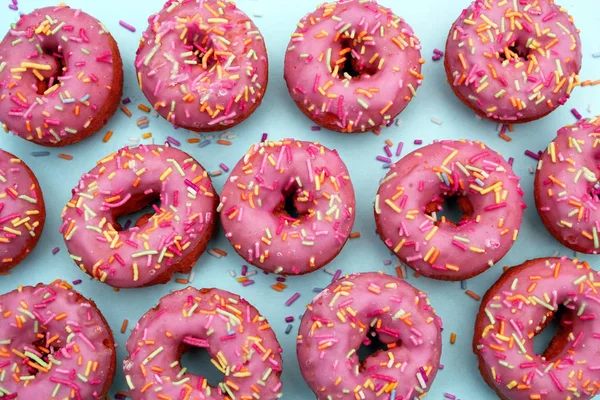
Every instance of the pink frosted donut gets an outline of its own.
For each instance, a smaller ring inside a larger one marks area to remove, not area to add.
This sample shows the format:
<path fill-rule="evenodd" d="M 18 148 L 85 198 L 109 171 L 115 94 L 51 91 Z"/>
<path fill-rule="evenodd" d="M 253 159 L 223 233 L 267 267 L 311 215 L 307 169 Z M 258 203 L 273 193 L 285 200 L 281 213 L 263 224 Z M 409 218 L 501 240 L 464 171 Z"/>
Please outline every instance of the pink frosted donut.
<path fill-rule="evenodd" d="M 320 5 L 317 10 L 301 19 L 288 47 L 285 59 L 285 79 L 291 96 L 301 111 L 319 125 L 338 132 L 352 133 L 376 130 L 391 123 L 395 117 L 401 113 L 416 94 L 416 90 L 422 84 L 421 66 L 424 62 L 420 55 L 421 45 L 410 26 L 390 10 L 371 0 L 341 0 Z"/>
<path fill-rule="evenodd" d="M 132 148 L 125 147 L 99 161 L 94 169 L 83 175 L 77 186 L 73 190 L 73 197 L 63 210 L 61 231 L 71 257 L 82 270 L 94 278 L 115 287 L 125 288 L 147 286 L 167 282 L 174 273 L 189 273 L 192 267 L 206 248 L 215 228 L 215 215 L 218 198 L 208 174 L 200 164 L 189 155 L 177 149 L 166 146 L 149 145 Z M 160 200 L 160 207 L 154 204 L 155 213 L 141 217 L 133 227 L 126 229 L 117 224 L 117 217 L 137 211 L 156 200 Z"/>
<path fill-rule="evenodd" d="M 174 125 L 195 131 L 209 132 L 228 129 L 240 123 L 251 115 L 262 101 L 268 83 L 268 59 L 263 37 L 251 19 L 232 2 L 225 0 L 168 0 L 160 12 L 149 17 L 149 26 L 140 43 L 135 63 L 139 86 L 156 111 Z"/>
<path fill-rule="evenodd" d="M 67 399 L 84 400 L 101 399 L 106 396 L 114 377 L 116 366 L 116 351 L 112 331 L 96 305 L 72 289 L 67 282 L 57 281 L 49 285 L 39 284 L 35 287 L 21 286 L 12 292 L 0 295 L 0 367 L 2 371 L 0 382 L 0 398 L 4 400 L 21 399 Z"/>
<path fill-rule="evenodd" d="M 34 174 L 24 162 L 15 156 L 0 149 L 0 233 L 0 272 L 6 272 L 18 264 L 27 257 L 39 241 L 45 223 L 46 215 L 44 200 L 40 186 Z"/>
<path fill-rule="evenodd" d="M 445 68 L 451 87 L 459 99 L 481 117 L 501 123 L 525 123 L 544 117 L 568 100 L 574 88 L 580 84 L 578 73 L 581 69 L 582 55 L 579 33 L 567 11 L 550 0 L 475 0 L 460 16 L 451 28 L 446 45 Z"/>
<path fill-rule="evenodd" d="M 569 400 L 574 399 L 589 400 L 599 393 L 600 377 L 598 342 L 600 335 L 600 297 L 597 288 L 600 277 L 586 262 L 564 258 L 542 258 L 530 261 L 506 271 L 483 298 L 477 318 L 472 349 L 479 359 L 479 369 L 484 379 L 502 400 Z M 533 347 L 533 340 L 555 318 L 560 325 L 559 331 L 543 354 L 537 354 Z"/>
<path fill-rule="evenodd" d="M 381 183 L 375 202 L 375 216 L 378 232 L 385 243 L 403 262 L 420 274 L 436 279 L 457 281 L 467 279 L 482 273 L 496 263 L 509 251 L 517 237 L 524 213 L 523 193 L 520 188 L 519 179 L 502 156 L 478 141 L 461 140 L 436 142 L 411 153 L 392 166 L 389 172 Z M 455 199 L 463 215 L 457 223 L 436 214 L 444 209 L 445 200 Z"/>
<path fill-rule="evenodd" d="M 544 224 L 553 236 L 564 245 L 576 251 L 591 254 L 598 254 L 600 250 L 600 185 L 598 173 L 598 154 L 600 135 L 600 118 L 583 120 L 573 125 L 562 128 L 555 139 L 551 142 L 538 163 L 534 192 L 537 209 Z"/>
<path fill-rule="evenodd" d="M 62 6 L 41 8 L 22 16 L 0 43 L 0 119 L 5 130 L 10 131 L 23 138 L 45 146 L 64 146 L 78 142 L 101 129 L 117 109 L 122 94 L 123 80 L 122 62 L 117 44 L 104 26 L 96 19 L 81 11 Z"/>
<path fill-rule="evenodd" d="M 226 236 L 240 256 L 250 263 L 266 271 L 284 275 L 297 275 L 309 273 L 324 266 L 337 256 L 349 237 L 354 223 L 356 202 L 354 191 L 347 168 L 336 151 L 332 151 L 317 143 L 286 139 L 276 142 L 265 142 L 252 146 L 232 171 L 222 191 L 221 202 L 218 209 Z"/>
<path fill-rule="evenodd" d="M 245 399 L 271 400 L 281 398 L 282 350 L 266 318 L 244 299 L 234 294 L 218 289 L 197 289 L 189 287 L 163 297 L 157 306 L 145 314 L 139 321 L 126 344 L 128 356 L 124 361 L 123 366 L 130 397 L 134 400 L 173 399 L 202 399 L 206 400 Z M 210 386 L 206 378 L 188 373 L 180 364 L 181 355 L 191 347 L 205 348 L 210 354 L 212 363 L 225 375 L 224 382 L 220 382 L 217 387 Z"/>
<path fill-rule="evenodd" d="M 426 294 L 397 278 L 381 273 L 361 273 L 344 277 L 331 284 L 312 301 L 302 319 L 297 340 L 297 355 L 302 375 L 319 400 L 342 399 L 404 399 L 423 398 L 433 383 L 438 370 L 442 350 L 441 337 L 442 322 L 432 307 Z M 378 351 L 360 362 L 357 352 L 362 343 L 368 345 L 375 337 L 389 349 Z"/>

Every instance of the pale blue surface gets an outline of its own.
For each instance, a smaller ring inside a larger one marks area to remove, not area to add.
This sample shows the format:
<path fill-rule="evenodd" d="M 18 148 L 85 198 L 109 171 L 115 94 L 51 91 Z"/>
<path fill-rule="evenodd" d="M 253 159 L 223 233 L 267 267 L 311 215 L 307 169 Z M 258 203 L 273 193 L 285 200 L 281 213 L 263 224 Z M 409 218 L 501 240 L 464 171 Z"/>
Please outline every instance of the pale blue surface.
<path fill-rule="evenodd" d="M 350 136 L 324 131 L 311 133 L 312 122 L 304 117 L 289 98 L 283 78 L 283 59 L 290 35 L 301 17 L 316 7 L 318 0 L 238 0 L 239 7 L 253 17 L 264 35 L 268 49 L 271 75 L 264 103 L 251 118 L 231 131 L 238 136 L 230 147 L 213 144 L 203 148 L 187 144 L 188 132 L 175 130 L 162 119 L 152 118 L 149 129 L 138 130 L 135 119 L 144 115 L 135 108 L 140 102 L 148 104 L 137 86 L 133 64 L 138 42 L 149 15 L 161 8 L 164 0 L 74 0 L 66 2 L 71 6 L 81 8 L 102 21 L 112 33 L 119 45 L 125 68 L 125 95 L 131 98 L 132 119 L 118 111 L 105 129 L 81 143 L 64 149 L 49 149 L 51 157 L 35 158 L 30 153 L 46 149 L 10 135 L 0 134 L 0 146 L 24 159 L 38 176 L 46 198 L 48 220 L 42 239 L 33 254 L 7 276 L 0 277 L 0 293 L 8 292 L 21 284 L 34 284 L 61 278 L 69 281 L 84 279 L 76 289 L 95 300 L 114 330 L 119 345 L 117 374 L 112 393 L 126 388 L 120 365 L 125 354 L 123 346 L 128 336 L 119 332 L 123 319 L 129 319 L 130 327 L 166 293 L 184 286 L 176 283 L 143 289 L 125 290 L 115 293 L 112 288 L 88 279 L 69 258 L 59 232 L 60 214 L 81 174 L 92 168 L 99 159 L 151 130 L 155 143 L 162 143 L 169 134 L 181 140 L 183 149 L 200 161 L 210 171 L 217 170 L 221 161 L 231 168 L 264 131 L 273 139 L 288 137 L 321 142 L 331 148 L 336 148 L 348 165 L 358 198 L 355 230 L 362 233 L 361 239 L 351 241 L 328 268 L 332 270 L 342 269 L 344 273 L 381 270 L 393 274 L 393 265 L 385 266 L 384 261 L 393 259 L 375 233 L 372 205 L 379 181 L 385 173 L 375 156 L 383 153 L 384 140 L 405 141 L 403 155 L 414 149 L 413 140 L 454 139 L 465 138 L 481 140 L 507 157 L 515 156 L 515 172 L 521 176 L 528 206 L 518 242 L 500 264 L 468 283 L 468 288 L 482 295 L 501 273 L 503 265 L 517 265 L 530 258 L 552 255 L 556 251 L 573 257 L 573 252 L 561 246 L 546 232 L 535 210 L 532 194 L 533 175 L 529 171 L 536 163 L 522 154 L 525 149 L 543 150 L 561 126 L 575 121 L 569 110 L 575 107 L 585 116 L 600 114 L 600 86 L 576 89 L 568 104 L 541 121 L 517 127 L 510 144 L 497 137 L 495 124 L 479 120 L 455 98 L 447 84 L 442 62 L 430 61 L 433 48 L 443 49 L 449 28 L 469 0 L 381 1 L 409 22 L 423 42 L 423 57 L 428 60 L 423 72 L 426 78 L 417 96 L 401 116 L 402 123 L 386 130 L 379 137 L 372 134 Z M 243 263 L 220 231 L 210 244 L 230 252 L 226 258 L 217 259 L 205 254 L 196 265 L 194 287 L 220 287 L 244 296 L 270 320 L 284 349 L 284 399 L 310 399 L 314 397 L 300 376 L 295 353 L 295 336 L 298 324 L 297 318 L 314 295 L 312 288 L 326 286 L 332 277 L 321 270 L 302 277 L 287 279 L 288 288 L 280 294 L 271 289 L 275 276 L 255 275 L 256 284 L 243 288 L 230 274 L 230 270 L 239 274 Z M 495 395 L 481 379 L 471 350 L 472 330 L 479 303 L 466 296 L 458 283 L 440 282 L 422 278 L 416 279 L 410 275 L 409 282 L 428 293 L 444 323 L 442 362 L 446 368 L 439 373 L 428 398 L 441 400 L 447 391 L 464 400 L 493 399 Z M 600 51 L 597 0 L 567 0 L 560 3 L 571 12 L 582 35 L 584 51 L 582 79 L 600 80 L 600 60 L 591 56 Z M 18 18 L 18 13 L 7 9 L 10 0 L 1 0 L 0 26 L 7 27 Z M 24 12 L 56 3 L 39 0 L 19 0 L 19 9 Z M 296 316 L 291 333 L 286 336 L 284 316 Z M 133 34 L 118 25 L 119 18 L 138 28 Z M 302 295 L 291 307 L 285 307 L 284 302 L 297 291 Z M 213 179 L 217 190 L 221 189 L 227 173 Z M 107 129 L 115 132 L 108 145 L 101 141 Z M 73 161 L 58 160 L 57 155 L 64 152 L 75 156 Z M 600 264 L 600 258 L 584 257 L 596 268 Z M 450 332 L 457 332 L 457 344 L 449 344 Z M 431 123 L 432 116 L 444 122 L 441 126 Z M 54 257 L 51 252 L 57 245 L 61 251 Z"/>

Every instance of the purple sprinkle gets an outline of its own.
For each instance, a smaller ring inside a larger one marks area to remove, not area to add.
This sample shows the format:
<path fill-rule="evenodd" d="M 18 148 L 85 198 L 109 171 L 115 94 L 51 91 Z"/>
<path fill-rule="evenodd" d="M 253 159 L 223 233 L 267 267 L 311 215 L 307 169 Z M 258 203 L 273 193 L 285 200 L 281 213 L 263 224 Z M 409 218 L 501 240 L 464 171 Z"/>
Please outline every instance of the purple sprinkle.
<path fill-rule="evenodd" d="M 242 281 L 242 286 L 246 287 L 247 286 L 254 284 L 255 281 L 253 280 L 247 280 L 243 282 Z"/>
<path fill-rule="evenodd" d="M 220 163 L 220 167 L 224 172 L 228 172 L 229 170 L 229 169 L 224 163 Z"/>
<path fill-rule="evenodd" d="M 290 323 L 294 321 L 294 317 L 292 316 L 289 316 L 285 317 L 285 322 L 286 322 Z"/>
<path fill-rule="evenodd" d="M 508 125 L 504 124 L 503 124 L 500 130 L 500 134 L 505 134 L 508 129 Z"/>
<path fill-rule="evenodd" d="M 125 231 L 129 229 L 132 223 L 133 222 L 129 219 L 128 219 L 123 227 L 123 231 L 124 229 Z"/>
<path fill-rule="evenodd" d="M 449 393 L 445 393 L 444 396 L 444 398 L 452 400 L 455 400 L 456 398 L 457 397 Z"/>
<path fill-rule="evenodd" d="M 242 265 L 242 269 L 241 272 L 242 276 L 245 276 L 247 274 L 248 270 L 248 266 L 246 265 Z"/>
<path fill-rule="evenodd" d="M 399 142 L 399 143 L 396 150 L 395 154 L 396 156 L 400 156 L 402 152 L 403 146 L 403 142 Z"/>
<path fill-rule="evenodd" d="M 127 399 L 127 396 L 123 394 L 118 393 L 114 395 L 115 400 L 123 400 Z"/>
<path fill-rule="evenodd" d="M 78 279 L 72 282 L 73 285 L 78 285 L 82 283 L 82 280 L 80 279 Z"/>
<path fill-rule="evenodd" d="M 278 277 L 275 279 L 279 282 L 285 282 L 286 280 L 286 278 L 284 277 Z"/>
<path fill-rule="evenodd" d="M 311 131 L 320 131 L 321 129 L 321 127 L 317 126 L 312 126 L 311 129 Z"/>
<path fill-rule="evenodd" d="M 300 297 L 300 293 L 297 292 L 289 298 L 285 303 L 285 305 L 289 307 L 290 306 Z"/>
<path fill-rule="evenodd" d="M 268 134 L 267 133 L 263 133 L 262 135 L 261 142 L 265 142 L 267 140 L 268 136 Z"/>
<path fill-rule="evenodd" d="M 192 182 L 190 180 L 186 179 L 185 178 L 184 183 L 191 188 L 196 192 L 200 192 L 200 188 Z"/>
<path fill-rule="evenodd" d="M 392 264 L 392 260 L 386 260 L 382 263 L 387 266 L 387 265 L 391 265 Z"/>
<path fill-rule="evenodd" d="M 167 137 L 167 142 L 175 146 L 179 146 L 182 144 L 179 141 L 174 138 L 170 136 Z"/>
<path fill-rule="evenodd" d="M 338 280 L 341 275 L 342 272 L 341 269 L 338 269 L 334 275 L 332 279 L 332 282 L 334 282 Z"/>
<path fill-rule="evenodd" d="M 392 157 L 392 153 L 389 147 L 386 145 L 385 147 L 384 145 L 384 150 L 388 157 Z"/>
<path fill-rule="evenodd" d="M 13 4 L 9 4 L 8 8 L 12 10 L 17 11 L 18 9 L 17 5 Z"/>
<path fill-rule="evenodd" d="M 387 163 L 391 163 L 393 161 L 390 158 L 381 156 L 380 155 L 376 157 L 376 160 Z"/>
<path fill-rule="evenodd" d="M 514 160 L 513 156 L 512 158 L 511 156 L 508 161 L 508 164 L 511 166 L 513 166 Z"/>
<path fill-rule="evenodd" d="M 291 332 L 292 328 L 293 328 L 291 324 L 288 324 L 286 328 L 285 333 L 288 334 Z"/>
<path fill-rule="evenodd" d="M 59 247 L 55 247 L 52 251 L 52 254 L 55 255 L 60 251 L 60 248 Z"/>
<path fill-rule="evenodd" d="M 435 54 L 441 56 L 445 55 L 444 54 L 444 52 L 436 48 L 435 47 L 433 51 L 434 53 Z"/>
<path fill-rule="evenodd" d="M 206 140 L 202 142 L 197 145 L 201 148 L 205 147 L 211 143 L 211 141 L 210 140 Z"/>
<path fill-rule="evenodd" d="M 415 141 L 414 139 L 414 144 L 416 145 L 420 145 L 424 142 L 420 139 L 416 139 Z"/>
<path fill-rule="evenodd" d="M 119 23 L 121 26 L 128 30 L 132 32 L 134 32 L 137 30 L 133 26 L 124 21 L 120 20 Z"/>
<path fill-rule="evenodd" d="M 128 97 L 127 97 L 123 99 L 122 102 L 124 104 L 129 104 L 131 101 L 132 100 Z"/>
<path fill-rule="evenodd" d="M 578 120 L 582 119 L 582 116 L 574 107 L 571 111 L 572 113 L 575 117 Z"/>
<path fill-rule="evenodd" d="M 539 160 L 540 158 L 541 157 L 537 154 L 532 152 L 533 151 L 527 150 L 523 153 L 526 155 L 531 158 L 535 160 Z"/>

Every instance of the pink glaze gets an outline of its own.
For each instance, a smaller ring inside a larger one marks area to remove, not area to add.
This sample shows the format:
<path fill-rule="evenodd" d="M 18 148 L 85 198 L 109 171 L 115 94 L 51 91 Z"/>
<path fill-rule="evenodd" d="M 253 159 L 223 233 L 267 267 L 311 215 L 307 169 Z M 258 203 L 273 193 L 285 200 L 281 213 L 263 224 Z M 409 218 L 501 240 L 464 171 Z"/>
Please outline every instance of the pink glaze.
<path fill-rule="evenodd" d="M 439 365 L 442 348 L 441 339 L 442 320 L 437 316 L 426 295 L 402 280 L 382 273 L 361 273 L 347 276 L 331 284 L 319 294 L 308 307 L 302 319 L 297 340 L 297 355 L 302 375 L 319 400 L 340 399 L 374 399 L 391 400 L 421 398 L 427 393 L 435 378 Z M 356 352 L 362 344 L 368 345 L 374 337 L 388 346 L 388 350 L 379 351 L 369 356 L 361 363 Z"/>
<path fill-rule="evenodd" d="M 481 115 L 493 120 L 506 123 L 526 122 L 543 117 L 567 101 L 573 89 L 580 84 L 578 74 L 581 68 L 582 54 L 579 33 L 567 12 L 550 0 L 476 0 L 464 11 L 451 28 L 447 43 L 446 68 L 449 80 L 455 91 Z"/>
<path fill-rule="evenodd" d="M 222 191 L 221 202 L 218 209 L 226 236 L 240 256 L 250 263 L 266 271 L 287 275 L 305 274 L 320 268 L 330 262 L 340 252 L 350 235 L 355 219 L 355 195 L 347 168 L 336 151 L 332 151 L 319 144 L 288 139 L 277 142 L 265 142 L 252 146 L 232 171 Z M 293 204 L 299 216 L 294 218 L 282 208 L 286 198 L 293 198 Z"/>
<path fill-rule="evenodd" d="M 160 12 L 149 18 L 149 27 L 143 36 L 135 63 L 140 87 L 156 111 L 174 125 L 197 131 L 210 131 L 227 129 L 249 116 L 261 101 L 268 82 L 268 60 L 263 37 L 250 18 L 229 1 L 209 0 L 169 0 Z"/>
<path fill-rule="evenodd" d="M 352 133 L 374 130 L 391 123 L 394 118 L 404 110 L 422 82 L 421 65 L 424 61 L 420 56 L 421 44 L 408 24 L 389 9 L 379 5 L 374 1 L 343 0 L 338 2 L 322 4 L 317 10 L 301 19 L 288 47 L 285 60 L 285 76 L 290 94 L 299 107 L 317 123 L 333 130 Z M 343 68 L 346 62 L 351 63 L 355 74 L 361 74 L 354 77 Z"/>
<path fill-rule="evenodd" d="M 23 253 L 29 254 L 39 239 L 45 223 L 45 207 L 41 189 L 33 174 L 24 162 L 15 156 L 0 149 L 0 232 L 0 271 L 5 271 L 16 265 L 15 261 L 23 259 Z"/>
<path fill-rule="evenodd" d="M 280 377 L 282 366 L 281 349 L 274 332 L 264 316 L 244 299 L 234 294 L 218 289 L 197 289 L 190 287 L 162 297 L 158 306 L 145 314 L 139 321 L 127 342 L 128 357 L 124 360 L 123 367 L 132 400 L 175 399 L 198 399 L 211 400 L 234 399 L 255 399 L 267 400 L 281 398 L 282 383 Z M 187 373 L 180 363 L 181 353 L 191 347 L 206 349 L 211 357 L 211 361 L 225 376 L 225 381 L 219 383 L 217 387 L 210 386 L 204 377 Z"/>
<path fill-rule="evenodd" d="M 502 284 L 489 291 L 478 315 L 476 333 L 474 340 L 475 351 L 480 361 L 481 372 L 494 384 L 496 390 L 509 400 L 521 400 L 540 399 L 548 400 L 589 399 L 596 395 L 600 386 L 600 358 L 597 351 L 600 334 L 600 296 L 597 290 L 599 276 L 587 263 L 565 258 L 536 259 L 527 263 L 525 268 L 514 273 L 509 269 Z M 561 316 L 561 325 L 570 332 L 564 346 L 554 358 L 548 360 L 534 352 L 532 337 L 538 334 L 561 306 L 566 312 Z"/>
<path fill-rule="evenodd" d="M 0 352 L 2 356 L 0 363 L 3 372 L 0 376 L 0 392 L 2 400 L 21 399 L 65 399 L 90 400 L 104 398 L 113 379 L 116 365 L 114 341 L 110 328 L 101 314 L 93 304 L 76 292 L 65 282 L 58 281 L 49 285 L 39 284 L 35 287 L 26 286 L 0 296 Z M 15 381 L 12 376 L 20 376 L 20 382 Z"/>
<path fill-rule="evenodd" d="M 512 168 L 501 156 L 480 142 L 463 140 L 436 142 L 413 152 L 394 164 L 382 182 L 376 198 L 375 209 L 378 231 L 385 244 L 405 263 L 417 272 L 434 279 L 461 280 L 480 274 L 497 262 L 509 251 L 517 237 L 522 220 L 525 206 L 519 183 L 520 178 L 514 175 Z M 435 209 L 427 211 L 426 207 L 433 203 L 437 204 L 437 210 L 441 211 L 444 200 L 451 197 L 468 199 L 473 209 L 470 219 L 466 213 L 457 225 L 443 218 L 437 218 Z"/>
<path fill-rule="evenodd" d="M 4 128 L 23 138 L 42 145 L 61 145 L 62 140 L 79 136 L 92 123 L 99 123 L 93 119 L 104 112 L 103 106 L 120 88 L 111 87 L 116 68 L 121 69 L 121 65 L 113 65 L 109 33 L 98 20 L 83 12 L 66 7 L 46 7 L 22 16 L 0 44 L 0 121 L 4 123 Z M 39 77 L 50 78 L 49 87 L 43 94 L 37 94 Z M 65 67 L 61 73 L 58 59 L 62 59 Z"/>
<path fill-rule="evenodd" d="M 178 263 L 189 255 L 190 251 L 203 242 L 207 242 L 214 226 L 217 197 L 208 174 L 201 165 L 190 156 L 180 150 L 165 146 L 150 145 L 133 148 L 124 148 L 100 160 L 95 168 L 83 176 L 73 191 L 73 197 L 62 212 L 63 223 L 60 230 L 63 235 L 71 257 L 81 269 L 96 279 L 115 287 L 138 287 L 153 283 L 162 274 L 169 276 L 178 270 Z M 160 196 L 160 209 L 156 206 L 156 213 L 147 221 L 124 232 L 116 226 L 116 217 L 129 201 L 147 205 L 148 200 Z"/>
<path fill-rule="evenodd" d="M 598 237 L 600 230 L 600 184 L 598 180 L 599 168 L 598 156 L 600 133 L 600 118 L 583 120 L 573 125 L 562 128 L 542 156 L 538 164 L 535 189 L 536 205 L 544 222 L 552 234 L 565 245 L 574 250 L 590 254 L 599 254 L 600 246 Z"/>

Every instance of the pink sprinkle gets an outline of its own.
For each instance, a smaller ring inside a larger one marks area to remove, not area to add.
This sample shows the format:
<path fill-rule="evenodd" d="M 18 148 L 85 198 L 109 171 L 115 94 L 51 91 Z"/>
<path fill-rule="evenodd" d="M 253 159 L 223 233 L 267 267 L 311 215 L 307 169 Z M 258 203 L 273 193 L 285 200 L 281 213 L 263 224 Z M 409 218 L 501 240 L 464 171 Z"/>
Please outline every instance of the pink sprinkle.
<path fill-rule="evenodd" d="M 167 142 L 175 146 L 179 146 L 182 144 L 179 141 L 174 138 L 170 136 L 167 137 Z"/>
<path fill-rule="evenodd" d="M 289 298 L 285 303 L 285 305 L 289 307 L 290 306 L 300 297 L 300 294 L 297 292 Z"/>
<path fill-rule="evenodd" d="M 290 323 L 294 321 L 294 317 L 292 316 L 288 316 L 285 318 L 285 322 L 286 322 Z"/>
<path fill-rule="evenodd" d="M 402 152 L 403 146 L 403 142 L 399 142 L 398 146 L 395 153 L 396 156 L 400 156 Z"/>
<path fill-rule="evenodd" d="M 221 169 L 225 172 L 228 172 L 229 170 L 229 169 L 224 163 L 220 163 L 220 165 L 219 165 Z"/>
<path fill-rule="evenodd" d="M 577 120 L 581 120 L 582 118 L 582 116 L 574 107 L 571 111 L 573 115 L 574 115 Z"/>
<path fill-rule="evenodd" d="M 414 144 L 416 145 L 420 145 L 424 142 L 420 139 L 416 139 L 415 141 L 414 139 Z"/>
<path fill-rule="evenodd" d="M 391 163 L 393 161 L 390 158 L 382 156 L 381 157 L 380 155 L 376 157 L 376 160 L 379 161 L 387 163 Z"/>
<path fill-rule="evenodd" d="M 137 30 L 133 26 L 121 20 L 120 19 L 119 23 L 121 26 L 132 32 L 134 32 Z"/>

